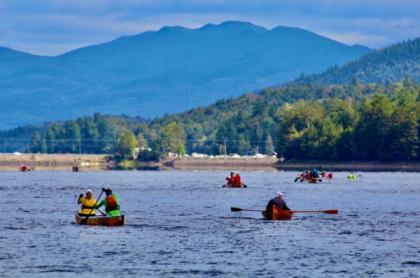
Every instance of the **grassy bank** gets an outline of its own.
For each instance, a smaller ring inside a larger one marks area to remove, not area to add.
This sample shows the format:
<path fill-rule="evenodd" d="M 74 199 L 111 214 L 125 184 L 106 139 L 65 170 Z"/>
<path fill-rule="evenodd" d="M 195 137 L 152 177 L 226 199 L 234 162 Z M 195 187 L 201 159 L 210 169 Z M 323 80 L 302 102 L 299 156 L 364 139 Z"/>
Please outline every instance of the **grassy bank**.
<path fill-rule="evenodd" d="M 115 163 L 115 167 L 113 167 L 113 169 L 118 170 L 159 170 L 162 166 L 161 164 L 157 163 L 142 162 L 135 160 L 122 160 Z"/>

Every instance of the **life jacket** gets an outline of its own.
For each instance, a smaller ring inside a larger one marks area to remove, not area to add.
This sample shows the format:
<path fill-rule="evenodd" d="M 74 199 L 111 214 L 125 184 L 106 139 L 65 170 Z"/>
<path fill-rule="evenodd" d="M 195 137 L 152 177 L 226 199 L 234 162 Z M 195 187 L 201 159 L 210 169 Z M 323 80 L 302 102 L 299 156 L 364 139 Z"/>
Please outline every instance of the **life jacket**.
<path fill-rule="evenodd" d="M 111 195 L 105 198 L 107 203 L 106 209 L 107 213 L 108 211 L 117 210 L 120 208 L 117 202 L 117 200 L 115 196 Z"/>
<path fill-rule="evenodd" d="M 234 179 L 234 185 L 238 187 L 242 186 L 241 185 L 241 179 L 240 175 L 236 175 Z"/>
<path fill-rule="evenodd" d="M 80 200 L 81 206 L 81 214 L 86 214 L 86 215 L 90 214 L 93 215 L 96 213 L 94 209 L 93 210 L 95 203 L 96 205 L 96 199 L 93 198 L 89 199 L 83 198 Z"/>

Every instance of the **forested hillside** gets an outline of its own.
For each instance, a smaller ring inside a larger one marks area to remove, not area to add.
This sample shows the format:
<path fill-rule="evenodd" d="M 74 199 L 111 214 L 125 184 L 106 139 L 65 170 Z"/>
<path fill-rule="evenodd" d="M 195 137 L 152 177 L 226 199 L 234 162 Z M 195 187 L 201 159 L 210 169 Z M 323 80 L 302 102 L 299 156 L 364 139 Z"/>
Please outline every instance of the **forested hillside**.
<path fill-rule="evenodd" d="M 342 66 L 335 66 L 322 73 L 300 78 L 297 82 L 302 83 L 337 84 L 344 84 L 356 81 L 363 83 L 376 83 L 397 82 L 407 78 L 420 81 L 420 38 L 395 44 L 386 48 L 374 51 L 357 60 L 348 63 Z"/>
<path fill-rule="evenodd" d="M 0 133 L 0 138 L 3 138 L 3 150 L 29 150 L 33 152 L 55 152 L 110 153 L 121 152 L 121 145 L 134 145 L 144 148 L 150 148 L 159 153 L 178 152 L 197 152 L 211 154 L 247 154 L 262 153 L 271 154 L 275 152 L 287 159 L 375 160 L 384 160 L 388 161 L 403 160 L 408 161 L 420 159 L 419 133 L 420 105 L 419 100 L 420 86 L 418 82 L 420 61 L 419 52 L 420 40 L 416 39 L 391 46 L 367 55 L 359 60 L 348 64 L 340 68 L 331 69 L 324 74 L 301 78 L 295 82 L 265 89 L 259 92 L 219 101 L 214 104 L 182 113 L 166 116 L 150 121 L 122 116 L 109 116 L 96 114 L 92 117 L 83 117 L 76 120 L 47 124 L 40 127 L 28 126 Z M 394 80 L 398 82 L 389 82 L 384 80 Z M 413 78 L 405 78 L 406 74 Z M 343 84 L 327 84 L 331 82 Z"/>
<path fill-rule="evenodd" d="M 117 150 L 124 130 L 128 129 L 135 135 L 138 147 L 149 147 L 158 152 L 199 152 L 211 154 L 237 153 L 242 154 L 264 153 L 271 154 L 275 152 L 287 159 L 375 160 L 393 161 L 398 160 L 410 161 L 419 159 L 420 86 L 408 79 L 402 83 L 383 85 L 370 85 L 353 83 L 348 85 L 315 85 L 297 84 L 267 89 L 257 94 L 250 94 L 234 99 L 221 101 L 205 108 L 194 109 L 185 113 L 164 117 L 150 122 L 124 117 L 114 117 L 99 115 L 44 126 L 34 133 L 29 148 L 34 152 L 103 152 L 112 153 Z M 19 136 L 20 130 L 9 131 L 9 135 Z"/>

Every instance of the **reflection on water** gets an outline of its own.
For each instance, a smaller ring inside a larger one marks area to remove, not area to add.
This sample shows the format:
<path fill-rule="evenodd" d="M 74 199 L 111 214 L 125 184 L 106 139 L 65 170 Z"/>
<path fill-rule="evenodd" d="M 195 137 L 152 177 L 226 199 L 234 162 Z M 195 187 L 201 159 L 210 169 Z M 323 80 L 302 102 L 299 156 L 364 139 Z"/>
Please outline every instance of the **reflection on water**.
<path fill-rule="evenodd" d="M 73 276 L 81 274 L 100 277 L 117 273 L 125 275 L 166 277 L 181 276 L 260 276 L 277 277 L 280 272 L 282 276 L 331 277 L 362 276 L 415 277 L 420 272 L 420 219 L 419 204 L 420 198 L 419 173 L 365 173 L 356 183 L 347 183 L 344 173 L 338 173 L 335 180 L 320 184 L 294 184 L 295 172 L 246 172 L 242 174 L 250 188 L 236 190 L 221 188 L 226 172 L 130 172 L 120 171 L 90 173 L 52 172 L 1 172 L 0 200 L 3 213 L 0 217 L 0 267 L 3 276 Z M 77 208 L 76 197 L 86 189 L 91 188 L 97 196 L 103 186 L 111 186 L 120 197 L 127 226 L 111 228 L 79 226 L 74 224 L 73 213 Z M 278 190 L 285 192 L 288 205 L 295 209 L 340 209 L 340 215 L 297 215 L 292 221 L 276 222 L 263 220 L 258 212 L 230 212 L 230 206 L 255 209 L 264 208 L 266 202 Z"/>

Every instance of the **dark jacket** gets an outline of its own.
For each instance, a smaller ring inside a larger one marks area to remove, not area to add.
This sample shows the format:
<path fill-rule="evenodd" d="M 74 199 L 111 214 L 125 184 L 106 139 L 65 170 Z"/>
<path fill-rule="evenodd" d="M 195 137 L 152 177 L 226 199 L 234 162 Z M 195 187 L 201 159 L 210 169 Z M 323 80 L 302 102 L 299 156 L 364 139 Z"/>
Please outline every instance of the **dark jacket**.
<path fill-rule="evenodd" d="M 272 213 L 272 209 L 273 205 L 274 205 L 284 210 L 290 210 L 290 208 L 288 207 L 283 199 L 276 198 L 272 198 L 268 203 L 266 207 L 266 213 L 269 215 L 273 214 Z"/>

